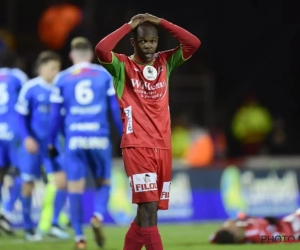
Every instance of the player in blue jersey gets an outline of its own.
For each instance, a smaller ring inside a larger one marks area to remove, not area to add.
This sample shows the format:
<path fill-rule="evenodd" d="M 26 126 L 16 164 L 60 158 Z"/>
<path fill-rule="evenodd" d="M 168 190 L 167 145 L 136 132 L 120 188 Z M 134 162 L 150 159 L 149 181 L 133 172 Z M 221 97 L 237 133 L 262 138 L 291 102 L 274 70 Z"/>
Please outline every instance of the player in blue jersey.
<path fill-rule="evenodd" d="M 52 82 L 60 69 L 61 63 L 59 55 L 51 51 L 44 51 L 39 56 L 36 65 L 39 76 L 27 82 L 22 88 L 19 95 L 18 101 L 15 107 L 18 113 L 18 124 L 23 142 L 20 148 L 19 156 L 21 160 L 19 166 L 23 183 L 22 193 L 21 197 L 23 209 L 22 208 L 23 215 L 25 234 L 26 239 L 32 241 L 41 240 L 41 235 L 35 232 L 34 226 L 30 216 L 31 214 L 31 199 L 34 186 L 34 180 L 40 178 L 41 170 L 41 166 L 43 165 L 47 173 L 54 172 L 54 178 L 57 190 L 54 205 L 54 212 L 52 226 L 50 230 L 50 234 L 59 238 L 68 238 L 69 236 L 58 224 L 59 215 L 65 203 L 67 195 L 65 175 L 61 168 L 61 164 L 62 159 L 58 159 L 52 160 L 48 157 L 47 144 L 50 116 L 50 101 L 49 99 L 52 87 Z"/>
<path fill-rule="evenodd" d="M 106 212 L 109 198 L 110 182 L 112 162 L 112 152 L 110 138 L 110 126 L 107 113 L 111 110 L 113 118 L 118 130 L 121 134 L 123 129 L 120 116 L 120 112 L 112 82 L 112 78 L 108 72 L 101 66 L 92 64 L 93 54 L 92 46 L 88 40 L 82 37 L 72 39 L 70 57 L 74 65 L 59 74 L 56 79 L 55 84 L 55 88 L 50 98 L 52 103 L 51 110 L 51 120 L 49 146 L 49 152 L 54 158 L 57 154 L 54 144 L 54 140 L 61 125 L 63 120 L 59 121 L 61 107 L 65 109 L 65 116 L 64 120 L 66 144 L 65 149 L 65 170 L 67 175 L 70 204 L 71 221 L 75 234 L 76 249 L 86 249 L 86 243 L 82 227 L 83 214 L 82 205 L 82 195 L 84 191 L 86 178 L 89 171 L 92 173 L 96 185 L 94 204 L 94 214 L 91 220 L 91 224 L 95 237 L 96 242 L 100 248 L 104 245 L 104 237 L 102 225 L 103 217 Z"/>
<path fill-rule="evenodd" d="M 0 213 L 2 208 L 3 214 L 0 215 L 0 229 L 4 230 L 6 233 L 11 234 L 12 230 L 11 226 L 5 216 L 5 210 L 10 210 L 9 207 L 19 197 L 21 185 L 19 176 L 16 176 L 14 180 L 14 184 L 10 189 L 10 197 L 6 204 L 7 206 L 2 207 L 1 190 L 4 177 L 9 167 L 17 167 L 17 160 L 18 140 L 16 132 L 16 114 L 14 110 L 14 106 L 17 100 L 19 92 L 22 86 L 27 80 L 26 74 L 16 67 L 18 59 L 16 55 L 10 50 L 3 49 L 0 53 Z"/>

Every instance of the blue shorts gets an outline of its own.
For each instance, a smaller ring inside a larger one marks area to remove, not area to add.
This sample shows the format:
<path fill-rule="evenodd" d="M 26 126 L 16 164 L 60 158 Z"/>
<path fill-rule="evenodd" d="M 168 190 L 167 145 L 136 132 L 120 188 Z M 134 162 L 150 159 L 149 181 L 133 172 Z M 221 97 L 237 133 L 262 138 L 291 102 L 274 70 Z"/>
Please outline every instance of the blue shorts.
<path fill-rule="evenodd" d="M 22 179 L 25 181 L 34 181 L 35 179 L 39 179 L 41 176 L 42 166 L 48 175 L 50 173 L 62 171 L 62 162 L 63 156 L 61 155 L 59 156 L 55 159 L 51 159 L 48 157 L 48 153 L 46 147 L 40 147 L 40 151 L 35 154 L 31 154 L 26 150 L 24 145 L 23 144 L 20 148 L 19 153 L 19 158 L 20 160 L 18 165 L 21 175 Z"/>
<path fill-rule="evenodd" d="M 10 166 L 17 167 L 18 165 L 18 151 L 19 143 L 15 140 L 0 140 L 0 168 L 8 167 Z"/>
<path fill-rule="evenodd" d="M 73 150 L 67 149 L 65 153 L 64 165 L 65 165 L 64 169 L 66 173 L 68 181 L 77 181 L 83 178 L 87 178 L 90 173 L 95 180 L 101 178 L 106 179 L 110 179 L 111 175 L 112 161 L 112 152 L 111 145 L 106 149 L 77 149 Z"/>

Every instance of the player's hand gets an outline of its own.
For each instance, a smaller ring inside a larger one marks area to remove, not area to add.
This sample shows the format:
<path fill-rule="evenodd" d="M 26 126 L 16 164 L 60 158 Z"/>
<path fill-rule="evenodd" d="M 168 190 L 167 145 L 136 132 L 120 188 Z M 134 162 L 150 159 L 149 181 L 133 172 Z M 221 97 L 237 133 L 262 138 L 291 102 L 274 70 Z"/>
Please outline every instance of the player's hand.
<path fill-rule="evenodd" d="M 148 13 L 145 14 L 145 20 L 143 21 L 147 21 L 152 23 L 156 25 L 159 25 L 162 19 L 158 17 L 152 15 Z"/>
<path fill-rule="evenodd" d="M 27 137 L 26 139 L 25 137 L 24 143 L 26 150 L 30 153 L 34 154 L 38 152 L 39 146 L 35 139 L 32 137 Z"/>
<path fill-rule="evenodd" d="M 56 158 L 59 154 L 56 148 L 57 147 L 52 146 L 54 145 L 49 145 L 48 148 L 48 154 L 51 159 Z"/>
<path fill-rule="evenodd" d="M 131 21 L 128 23 L 131 27 L 131 29 L 135 29 L 138 25 L 144 22 L 146 15 L 144 14 L 138 14 L 131 18 Z"/>

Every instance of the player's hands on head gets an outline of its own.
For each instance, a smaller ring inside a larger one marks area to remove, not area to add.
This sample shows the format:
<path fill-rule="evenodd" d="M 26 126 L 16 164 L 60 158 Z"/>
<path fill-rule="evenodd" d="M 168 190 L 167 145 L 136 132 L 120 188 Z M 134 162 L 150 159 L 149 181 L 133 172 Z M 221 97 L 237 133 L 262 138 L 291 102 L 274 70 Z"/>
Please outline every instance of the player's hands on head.
<path fill-rule="evenodd" d="M 137 26 L 145 21 L 145 16 L 146 18 L 145 14 L 138 14 L 131 18 L 130 22 L 128 23 L 131 27 L 131 29 L 135 29 Z"/>
<path fill-rule="evenodd" d="M 148 13 L 146 13 L 144 18 L 145 20 L 143 21 L 147 21 L 152 23 L 156 25 L 159 25 L 162 19 L 153 15 L 152 15 Z"/>
<path fill-rule="evenodd" d="M 39 146 L 35 139 L 32 137 L 27 137 L 26 139 L 25 137 L 24 143 L 26 150 L 30 153 L 34 154 L 38 152 Z"/>

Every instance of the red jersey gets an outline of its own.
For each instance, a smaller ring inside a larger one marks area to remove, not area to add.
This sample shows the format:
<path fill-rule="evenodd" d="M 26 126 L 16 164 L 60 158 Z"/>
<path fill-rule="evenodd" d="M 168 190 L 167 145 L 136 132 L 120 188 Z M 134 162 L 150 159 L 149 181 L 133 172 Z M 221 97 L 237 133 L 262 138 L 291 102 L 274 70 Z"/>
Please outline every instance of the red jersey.
<path fill-rule="evenodd" d="M 130 147 L 142 147 L 164 149 L 171 149 L 170 111 L 169 110 L 169 96 L 168 89 L 170 72 L 177 66 L 181 64 L 190 57 L 197 49 L 200 45 L 199 39 L 182 28 L 170 23 L 163 19 L 160 25 L 169 31 L 180 41 L 181 45 L 172 50 L 156 53 L 152 63 L 146 65 L 141 63 L 133 56 L 128 57 L 122 54 L 117 54 L 111 51 L 117 42 L 131 30 L 130 25 L 126 24 L 99 42 L 96 48 L 96 53 L 101 64 L 110 72 L 113 77 L 119 104 L 122 113 L 123 129 L 123 135 L 121 144 L 121 148 Z"/>
<path fill-rule="evenodd" d="M 240 221 L 236 223 L 245 223 L 244 227 L 245 229 L 245 237 L 244 242 L 247 243 L 268 243 L 267 240 L 268 239 L 272 238 L 272 235 L 278 235 L 278 233 L 276 233 L 276 227 L 272 227 L 268 221 L 262 218 L 256 218 L 252 217 L 247 219 L 244 221 Z M 263 242 L 264 238 L 266 239 L 266 242 Z"/>
<path fill-rule="evenodd" d="M 275 231 L 272 230 L 268 221 L 262 218 L 248 217 L 250 218 L 248 218 L 244 220 L 237 220 L 235 221 L 235 225 L 240 228 L 244 231 L 244 239 L 242 243 L 269 243 L 267 242 L 263 242 L 263 238 L 261 237 L 266 237 L 266 239 L 270 239 Z M 210 241 L 211 243 L 215 243 L 215 234 L 210 237 Z M 222 229 L 226 229 L 226 222 L 222 225 Z"/>
<path fill-rule="evenodd" d="M 294 237 L 296 241 L 300 240 L 300 209 L 297 210 L 297 211 L 291 214 L 284 217 L 279 221 L 278 226 L 283 235 L 291 236 L 292 234 Z"/>
<path fill-rule="evenodd" d="M 124 126 L 121 147 L 142 147 L 167 149 L 171 149 L 171 139 L 168 84 L 169 85 L 168 81 L 170 73 L 175 67 L 183 63 L 182 50 L 181 46 L 173 50 L 157 53 L 151 65 L 144 65 L 135 60 L 134 56 L 128 57 L 124 55 L 113 53 L 113 58 L 111 66 L 105 65 L 109 72 L 113 72 L 111 68 L 118 72 L 114 77 L 114 84 L 122 114 L 122 119 Z"/>

